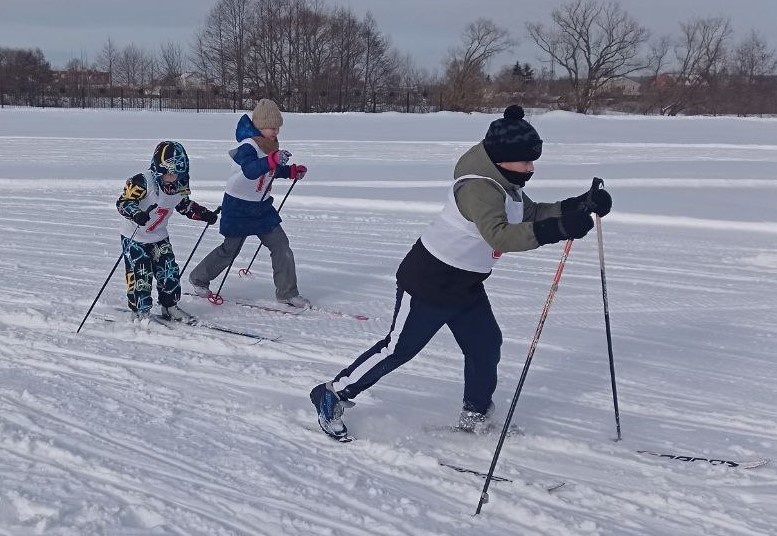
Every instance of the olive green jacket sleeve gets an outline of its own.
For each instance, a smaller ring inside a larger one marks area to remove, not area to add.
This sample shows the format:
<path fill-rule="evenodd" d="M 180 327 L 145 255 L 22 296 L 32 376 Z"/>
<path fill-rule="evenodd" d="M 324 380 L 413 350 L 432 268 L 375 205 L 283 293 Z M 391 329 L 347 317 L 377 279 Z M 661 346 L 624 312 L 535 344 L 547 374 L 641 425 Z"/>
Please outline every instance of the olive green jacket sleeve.
<path fill-rule="evenodd" d="M 530 250 L 540 247 L 534 234 L 533 222 L 561 215 L 560 202 L 548 203 L 535 203 L 517 187 L 506 180 L 487 156 L 481 144 L 475 146 L 463 155 L 456 167 L 457 179 L 466 174 L 475 174 L 485 178 L 477 178 L 465 179 L 458 184 L 455 193 L 458 209 L 465 218 L 473 222 L 484 239 L 494 250 L 502 252 L 514 252 Z M 505 194 L 516 200 L 523 199 L 524 215 L 522 223 L 508 223 L 505 207 Z"/>

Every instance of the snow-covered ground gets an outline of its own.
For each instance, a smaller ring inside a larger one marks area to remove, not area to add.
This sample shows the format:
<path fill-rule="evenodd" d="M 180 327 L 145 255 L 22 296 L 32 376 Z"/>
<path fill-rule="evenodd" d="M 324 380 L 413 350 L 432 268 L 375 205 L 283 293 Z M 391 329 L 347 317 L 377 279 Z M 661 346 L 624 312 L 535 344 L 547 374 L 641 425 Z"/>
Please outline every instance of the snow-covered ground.
<path fill-rule="evenodd" d="M 777 535 L 777 463 L 745 470 L 645 456 L 636 450 L 736 460 L 774 457 L 777 449 L 777 211 L 777 119 L 587 117 L 555 112 L 531 118 L 547 144 L 527 191 L 534 200 L 555 200 L 586 191 L 593 176 L 603 177 L 614 199 L 614 211 L 603 220 L 605 258 L 623 441 L 616 441 L 595 232 L 574 244 L 513 419 L 523 433 L 507 439 L 495 473 L 514 482 L 494 482 L 480 516 L 473 516 L 484 481 L 437 465 L 441 461 L 487 472 L 499 435 L 473 437 L 441 430 L 459 414 L 463 359 L 450 333 L 442 331 L 421 355 L 358 398 L 344 418 L 358 440 L 344 446 L 320 433 L 307 393 L 385 335 L 393 303 L 395 270 L 402 257 L 441 205 L 457 156 L 483 136 L 494 114 L 286 115 L 281 144 L 311 170 L 290 196 L 281 214 L 296 257 L 301 292 L 319 306 L 371 317 L 366 322 L 314 313 L 294 317 L 184 297 L 181 306 L 205 319 L 228 327 L 282 336 L 281 341 L 253 344 L 247 339 L 194 328 L 144 330 L 124 321 L 123 265 L 113 277 L 80 334 L 74 332 L 119 255 L 117 199 L 126 177 L 145 169 L 155 144 L 164 137 L 182 140 L 191 156 L 193 199 L 214 208 L 221 200 L 236 114 L 207 114 L 3 109 L 0 118 L 0 535 L 508 535 Z M 486 285 L 504 336 L 496 419 L 503 422 L 563 248 L 561 244 L 503 257 Z M 262 249 L 248 279 L 237 276 L 259 245 L 250 239 L 221 292 L 225 297 L 270 303 L 273 296 L 267 253 Z M 170 232 L 180 265 L 184 265 L 204 225 L 174 215 Z M 209 229 L 194 256 L 195 263 L 221 241 L 215 229 Z M 549 494 L 542 486 L 561 480 L 567 485 Z M 289 183 L 275 187 L 276 206 Z"/>

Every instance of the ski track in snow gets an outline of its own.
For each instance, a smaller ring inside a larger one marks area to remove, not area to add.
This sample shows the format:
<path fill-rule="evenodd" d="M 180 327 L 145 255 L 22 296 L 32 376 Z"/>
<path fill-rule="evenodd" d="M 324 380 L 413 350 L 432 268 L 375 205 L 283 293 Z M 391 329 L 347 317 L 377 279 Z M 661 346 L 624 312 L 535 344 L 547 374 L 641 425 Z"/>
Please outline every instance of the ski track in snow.
<path fill-rule="evenodd" d="M 308 392 L 315 384 L 329 378 L 387 333 L 393 301 L 395 269 L 402 257 L 440 207 L 453 161 L 470 143 L 447 138 L 453 124 L 470 130 L 470 116 L 429 116 L 414 143 L 387 140 L 361 115 L 346 116 L 346 125 L 366 125 L 359 141 L 316 139 L 288 124 L 294 151 L 312 170 L 290 197 L 282 213 L 296 258 L 301 292 L 322 307 L 370 317 L 366 322 L 313 313 L 291 316 L 236 306 L 230 299 L 273 303 L 267 251 L 261 251 L 249 277 L 238 277 L 259 244 L 249 238 L 222 291 L 223 306 L 185 295 L 180 305 L 210 323 L 283 338 L 261 342 L 196 328 L 137 327 L 125 321 L 122 263 L 80 333 L 74 333 L 120 252 L 114 203 L 125 177 L 142 169 L 154 143 L 142 133 L 157 132 L 186 139 L 203 120 L 231 125 L 233 114 L 214 114 L 208 118 L 173 115 L 179 125 L 170 132 L 170 114 L 146 114 L 141 132 L 132 113 L 73 114 L 73 135 L 48 135 L 37 114 L 23 110 L 0 110 L 0 469 L 0 534 L 352 535 L 774 535 L 777 524 L 777 464 L 741 471 L 639 455 L 637 449 L 744 460 L 776 456 L 777 411 L 774 407 L 777 267 L 777 239 L 772 200 L 777 147 L 764 140 L 755 121 L 736 122 L 743 143 L 717 143 L 705 121 L 672 122 L 665 143 L 607 141 L 602 143 L 556 142 L 542 127 L 562 129 L 566 115 L 535 118 L 549 145 L 527 190 L 535 201 L 579 193 L 590 180 L 568 178 L 581 161 L 619 171 L 606 181 L 615 198 L 615 212 L 603 220 L 607 276 L 623 440 L 616 443 L 595 232 L 574 244 L 515 413 L 522 434 L 507 439 L 495 472 L 516 482 L 492 482 L 482 514 L 473 518 L 483 480 L 438 466 L 439 460 L 487 472 L 498 437 L 428 431 L 456 419 L 461 395 L 462 358 L 451 334 L 443 330 L 417 358 L 361 396 L 344 417 L 358 440 L 345 446 L 329 440 L 318 429 Z M 486 284 L 504 336 L 496 421 L 503 421 L 562 250 L 560 245 L 503 258 Z M 186 145 L 192 159 L 192 198 L 211 207 L 220 202 L 227 132 L 220 140 L 194 139 Z M 183 266 L 203 227 L 176 215 L 169 226 L 179 265 Z M 741 178 L 670 173 L 676 161 L 737 163 Z M 674 194 L 708 199 L 686 216 L 666 200 Z M 213 229 L 206 234 L 187 271 L 221 240 Z M 658 178 L 639 177 L 644 160 L 653 160 Z M 559 480 L 568 485 L 549 494 L 542 486 Z M 640 125 L 649 131 L 661 125 L 648 117 Z M 589 118 L 589 129 L 605 128 L 598 118 Z M 282 183 L 274 192 L 277 206 L 286 190 Z M 125 123 L 128 140 L 116 141 Z M 304 118 L 309 126 L 328 117 Z"/>

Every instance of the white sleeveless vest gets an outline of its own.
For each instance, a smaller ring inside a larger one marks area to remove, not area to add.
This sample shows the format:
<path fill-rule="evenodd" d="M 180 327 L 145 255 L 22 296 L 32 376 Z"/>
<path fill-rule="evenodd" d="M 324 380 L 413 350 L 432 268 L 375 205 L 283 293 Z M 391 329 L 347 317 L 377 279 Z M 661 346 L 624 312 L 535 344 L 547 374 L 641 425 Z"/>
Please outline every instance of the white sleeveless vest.
<path fill-rule="evenodd" d="M 257 202 L 261 200 L 265 194 L 265 191 L 270 183 L 271 175 L 269 172 L 255 180 L 250 180 L 244 176 L 241 166 L 234 161 L 231 157 L 233 171 L 227 181 L 226 193 L 241 200 Z M 252 138 L 248 138 L 240 144 L 250 144 L 257 151 L 258 159 L 266 156 L 256 143 Z M 230 158 L 237 149 L 230 150 Z"/>
<path fill-rule="evenodd" d="M 161 191 L 151 172 L 151 170 L 144 173 L 147 185 L 147 195 L 139 203 L 139 208 L 145 212 L 153 204 L 158 205 L 149 213 L 150 221 L 135 232 L 137 224 L 133 221 L 123 217 L 120 231 L 122 235 L 129 238 L 134 235 L 133 240 L 142 243 L 152 243 L 160 241 L 168 237 L 167 223 L 175 208 L 184 197 L 180 193 L 169 195 Z"/>
<path fill-rule="evenodd" d="M 498 182 L 490 178 L 477 175 L 464 175 L 456 180 L 450 188 L 447 201 L 441 213 L 421 235 L 421 241 L 430 253 L 448 265 L 464 270 L 482 273 L 489 273 L 502 253 L 492 249 L 479 232 L 475 224 L 464 217 L 456 206 L 455 193 L 456 185 L 463 180 L 478 178 L 484 178 L 492 181 L 504 190 Z M 505 209 L 509 223 L 521 223 L 523 219 L 523 201 L 514 201 L 505 191 Z"/>

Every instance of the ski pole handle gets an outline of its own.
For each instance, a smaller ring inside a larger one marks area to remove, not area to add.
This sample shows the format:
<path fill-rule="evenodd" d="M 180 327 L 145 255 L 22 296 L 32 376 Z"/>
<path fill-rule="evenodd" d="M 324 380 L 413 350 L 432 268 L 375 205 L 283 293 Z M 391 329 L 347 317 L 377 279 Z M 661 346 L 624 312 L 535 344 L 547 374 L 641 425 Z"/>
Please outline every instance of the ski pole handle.
<path fill-rule="evenodd" d="M 593 191 L 601 189 L 604 187 L 604 180 L 598 177 L 594 177 L 592 181 L 591 187 L 589 190 L 587 198 L 587 209 L 592 212 L 595 205 L 592 200 Z"/>

